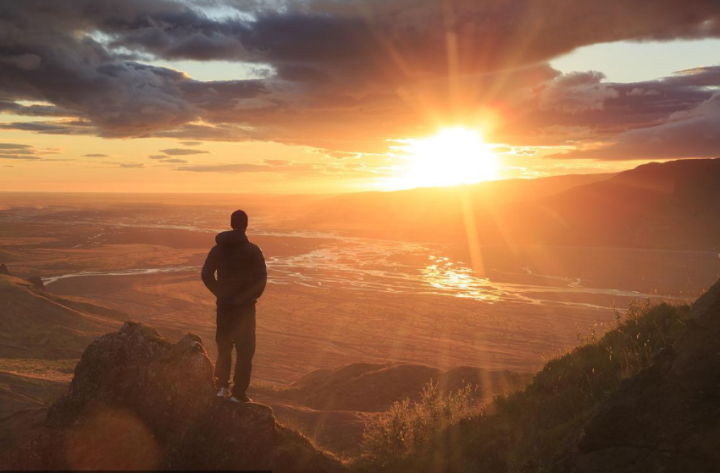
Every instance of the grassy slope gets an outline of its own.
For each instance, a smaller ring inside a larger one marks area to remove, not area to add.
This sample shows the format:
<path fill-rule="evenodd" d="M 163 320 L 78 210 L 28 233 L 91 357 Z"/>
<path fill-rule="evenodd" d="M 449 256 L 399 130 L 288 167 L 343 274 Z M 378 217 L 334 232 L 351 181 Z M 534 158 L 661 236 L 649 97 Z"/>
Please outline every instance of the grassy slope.
<path fill-rule="evenodd" d="M 51 359 L 61 359 L 78 358 L 89 343 L 99 335 L 116 330 L 128 316 L 123 313 L 77 299 L 60 297 L 36 288 L 31 284 L 21 279 L 8 276 L 0 276 L 0 358 Z"/>
<path fill-rule="evenodd" d="M 471 413 L 446 423 L 435 423 L 435 430 L 429 435 L 416 436 L 408 435 L 407 428 L 413 425 L 414 407 L 410 405 L 394 415 L 385 418 L 385 425 L 370 431 L 363 457 L 354 464 L 356 471 L 440 471 L 459 472 L 482 471 L 487 473 L 500 472 L 544 472 L 563 456 L 580 433 L 581 427 L 597 403 L 607 397 L 623 379 L 650 365 L 655 350 L 673 342 L 684 329 L 684 319 L 690 307 L 663 304 L 653 307 L 633 306 L 624 319 L 618 318 L 618 325 L 600 338 L 591 337 L 581 346 L 561 357 L 550 361 L 525 390 L 506 396 L 498 397 L 491 407 L 483 411 Z M 404 442 L 404 438 L 423 438 L 422 442 Z"/>
<path fill-rule="evenodd" d="M 386 411 L 396 401 L 408 398 L 413 401 L 419 400 L 424 387 L 430 380 L 438 383 L 440 388 L 446 392 L 458 391 L 468 383 L 479 386 L 478 395 L 505 393 L 511 392 L 528 383 L 528 375 L 509 372 L 491 371 L 470 367 L 461 367 L 445 372 L 439 369 L 417 364 L 395 363 L 382 364 L 362 363 L 355 363 L 334 369 L 320 369 L 307 374 L 288 387 L 271 390 L 259 388 L 258 391 L 271 397 L 283 398 L 295 401 L 314 409 L 372 412 Z"/>

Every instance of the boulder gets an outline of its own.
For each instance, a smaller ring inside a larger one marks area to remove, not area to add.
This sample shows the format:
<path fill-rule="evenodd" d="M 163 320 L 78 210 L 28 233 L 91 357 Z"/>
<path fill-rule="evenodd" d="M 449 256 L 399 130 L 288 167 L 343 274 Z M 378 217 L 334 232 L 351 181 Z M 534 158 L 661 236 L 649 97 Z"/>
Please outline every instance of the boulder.
<path fill-rule="evenodd" d="M 26 281 L 30 283 L 37 288 L 43 290 L 45 290 L 44 282 L 40 276 L 30 276 L 32 277 L 26 279 Z"/>
<path fill-rule="evenodd" d="M 611 471 L 616 473 L 685 472 L 701 473 L 720 472 L 720 371 L 720 281 L 694 303 L 688 318 L 692 322 L 674 346 L 660 354 L 651 367 L 624 381 L 616 392 L 600 404 L 584 427 L 584 434 L 578 442 L 575 454 L 556 468 L 557 472 L 598 473 Z"/>
<path fill-rule="evenodd" d="M 100 337 L 87 348 L 77 366 L 68 392 L 49 409 L 44 429 L 38 436 L 14 453 L 9 464 L 10 468 L 66 470 L 85 469 L 101 470 L 210 469 L 327 472 L 340 470 L 340 464 L 317 450 L 305 439 L 277 423 L 271 408 L 257 403 L 237 404 L 216 397 L 212 364 L 198 336 L 189 334 L 173 345 L 154 330 L 143 324 L 128 321 L 118 332 Z"/>
<path fill-rule="evenodd" d="M 8 275 L 10 274 L 8 269 L 7 266 L 3 263 L 4 264 L 0 264 L 0 275 Z"/>

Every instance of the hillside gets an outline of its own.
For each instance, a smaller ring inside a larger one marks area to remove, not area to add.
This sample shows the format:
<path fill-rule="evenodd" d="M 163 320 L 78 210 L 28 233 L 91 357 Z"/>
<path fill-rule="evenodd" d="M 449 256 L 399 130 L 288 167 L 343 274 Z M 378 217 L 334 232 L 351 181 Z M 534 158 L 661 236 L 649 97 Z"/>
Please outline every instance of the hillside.
<path fill-rule="evenodd" d="M 512 392 L 523 386 L 529 379 L 528 375 L 504 371 L 492 371 L 470 367 L 461 367 L 446 371 L 422 365 L 394 363 L 387 364 L 356 363 L 333 369 L 320 369 L 307 374 L 286 388 L 275 389 L 273 393 L 276 397 L 288 399 L 318 410 L 337 410 L 371 412 L 379 412 L 387 410 L 394 402 L 406 399 L 419 400 L 424 387 L 431 382 L 438 384 L 439 389 L 448 392 L 458 391 L 468 383 L 477 388 L 477 397 L 489 400 L 493 395 Z"/>
<path fill-rule="evenodd" d="M 470 208 L 478 212 L 492 210 L 517 202 L 534 201 L 575 187 L 603 181 L 610 178 L 615 174 L 589 174 L 585 175 L 568 175 L 534 179 L 518 179 L 482 182 L 477 184 L 437 188 L 424 188 L 387 192 L 367 192 L 336 196 L 313 203 L 305 210 L 306 216 L 291 223 L 294 229 L 299 225 L 320 228 L 349 230 L 356 234 L 394 239 L 427 240 L 445 241 L 456 237 L 464 227 L 464 208 Z"/>
<path fill-rule="evenodd" d="M 558 245 L 632 247 L 674 249 L 719 250 L 720 234 L 720 159 L 708 160 L 683 160 L 664 163 L 649 163 L 619 174 L 607 180 L 578 187 L 529 203 L 508 207 L 500 219 L 504 231 L 516 236 L 516 241 Z M 500 239 L 497 234 L 492 239 Z"/>
<path fill-rule="evenodd" d="M 365 194 L 337 197 L 317 205 L 307 218 L 307 224 L 319 228 L 334 228 L 363 232 L 369 235 L 429 242 L 454 243 L 467 240 L 468 232 L 473 228 L 480 244 L 509 246 L 528 245 L 549 245 L 625 247 L 701 250 L 720 250 L 720 159 L 690 159 L 663 163 L 651 163 L 614 175 L 569 176 L 521 181 L 505 181 L 443 189 L 417 189 L 409 191 Z"/>
<path fill-rule="evenodd" d="M 720 376 L 720 281 L 692 306 L 634 306 L 602 337 L 592 334 L 581 346 L 547 363 L 525 388 L 515 392 L 511 385 L 527 381 L 518 375 L 463 368 L 444 372 L 421 365 L 359 363 L 335 369 L 313 371 L 287 388 L 260 394 L 275 397 L 276 412 L 263 404 L 235 405 L 215 398 L 211 363 L 199 338 L 189 334 L 174 345 L 145 325 L 127 322 L 120 331 L 98 338 L 85 350 L 68 391 L 47 410 L 26 409 L 0 420 L 0 467 L 39 469 L 100 468 L 242 469 L 257 468 L 288 472 L 341 471 L 344 467 L 276 419 L 308 420 L 320 426 L 324 444 L 340 446 L 356 457 L 346 465 L 351 471 L 374 472 L 436 471 L 505 473 L 536 472 L 560 473 L 717 472 L 718 459 L 715 446 L 720 438 L 720 400 L 717 382 Z M 448 396 L 422 383 L 435 379 L 447 394 L 469 381 L 480 385 L 480 397 L 467 390 Z M 506 390 L 487 404 L 483 385 Z M 360 442 L 356 429 L 369 422 L 361 448 L 351 448 L 351 442 Z M 283 397 L 296 404 L 280 402 Z"/>
<path fill-rule="evenodd" d="M 99 335 L 116 330 L 128 318 L 124 313 L 78 299 L 56 296 L 25 280 L 0 274 L 0 419 L 4 419 L 0 432 L 0 453 L 11 445 L 18 433 L 27 425 L 35 423 L 40 409 L 45 408 L 65 391 L 70 380 L 76 361 L 91 342 Z"/>
<path fill-rule="evenodd" d="M 250 388 L 252 397 L 271 405 L 279 421 L 301 431 L 309 436 L 321 447 L 345 458 L 361 454 L 361 444 L 365 427 L 395 403 L 406 400 L 418 401 L 430 382 L 446 393 L 456 392 L 471 384 L 473 398 L 481 402 L 488 402 L 494 395 L 511 393 L 526 385 L 531 375 L 505 371 L 491 371 L 473 367 L 460 367 L 447 371 L 422 365 L 397 363 L 380 364 L 366 363 L 355 363 L 332 369 L 321 369 L 309 373 L 287 387 L 257 385 Z"/>
<path fill-rule="evenodd" d="M 720 435 L 720 286 L 720 280 L 692 306 L 632 306 L 626 317 L 619 317 L 617 326 L 600 337 L 592 336 L 582 345 L 563 356 L 548 362 L 526 389 L 507 396 L 500 396 L 486 409 L 466 408 L 456 399 L 457 408 L 442 409 L 443 404 L 430 397 L 415 405 L 399 405 L 369 429 L 366 439 L 364 453 L 354 464 L 355 471 L 390 472 L 433 471 L 508 473 L 534 472 L 571 473 L 718 472 L 720 463 L 717 447 Z"/>
<path fill-rule="evenodd" d="M 90 303 L 83 300 L 56 296 L 39 288 L 27 281 L 7 275 L 0 275 L 0 312 L 2 319 L 0 326 L 0 358 L 45 359 L 59 359 L 78 358 L 90 342 L 99 335 L 115 330 L 128 318 L 121 312 Z"/>

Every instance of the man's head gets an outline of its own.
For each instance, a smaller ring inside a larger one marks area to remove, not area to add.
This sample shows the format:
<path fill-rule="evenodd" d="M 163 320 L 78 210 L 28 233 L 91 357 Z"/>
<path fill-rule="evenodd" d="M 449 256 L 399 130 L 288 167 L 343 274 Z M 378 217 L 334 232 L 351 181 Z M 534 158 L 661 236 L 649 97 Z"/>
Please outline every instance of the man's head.
<path fill-rule="evenodd" d="M 233 230 L 247 231 L 248 223 L 248 217 L 247 213 L 242 210 L 238 210 L 233 212 L 231 216 L 231 226 Z"/>

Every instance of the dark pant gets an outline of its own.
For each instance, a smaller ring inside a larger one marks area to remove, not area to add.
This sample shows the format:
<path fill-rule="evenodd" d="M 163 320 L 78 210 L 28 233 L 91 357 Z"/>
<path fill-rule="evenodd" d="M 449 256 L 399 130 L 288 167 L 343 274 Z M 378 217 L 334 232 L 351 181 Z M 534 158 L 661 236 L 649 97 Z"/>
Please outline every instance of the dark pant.
<path fill-rule="evenodd" d="M 255 350 L 255 306 L 250 307 L 233 308 L 223 307 L 217 307 L 217 320 L 216 341 L 218 349 L 218 357 L 215 369 L 215 376 L 218 388 L 229 386 L 233 346 L 236 350 L 236 361 L 232 393 L 235 397 L 244 395 L 249 385 L 252 367 L 252 360 Z"/>

